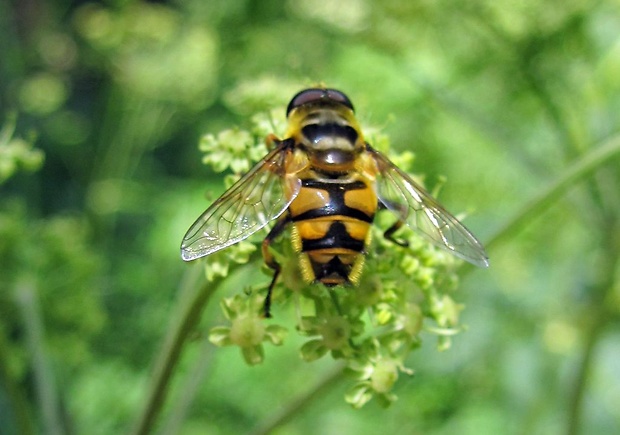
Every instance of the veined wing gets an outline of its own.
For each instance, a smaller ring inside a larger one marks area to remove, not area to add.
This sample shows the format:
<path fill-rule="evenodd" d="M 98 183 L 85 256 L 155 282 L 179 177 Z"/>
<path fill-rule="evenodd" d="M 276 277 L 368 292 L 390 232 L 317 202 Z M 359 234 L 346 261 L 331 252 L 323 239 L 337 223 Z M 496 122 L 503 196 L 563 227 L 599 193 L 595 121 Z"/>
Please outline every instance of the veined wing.
<path fill-rule="evenodd" d="M 286 179 L 284 172 L 284 160 L 287 152 L 284 146 L 280 145 L 266 156 L 207 209 L 188 230 L 182 241 L 181 254 L 183 260 L 190 261 L 208 255 L 245 239 L 263 228 L 286 211 L 292 200 L 297 196 L 301 184 L 300 180 Z"/>
<path fill-rule="evenodd" d="M 377 163 L 379 172 L 377 176 L 377 194 L 381 203 L 393 212 L 410 227 L 415 230 L 432 243 L 473 264 L 480 267 L 488 267 L 489 263 L 487 255 L 482 245 L 469 230 L 447 211 L 408 175 L 397 167 L 383 154 L 369 146 L 368 148 Z"/>

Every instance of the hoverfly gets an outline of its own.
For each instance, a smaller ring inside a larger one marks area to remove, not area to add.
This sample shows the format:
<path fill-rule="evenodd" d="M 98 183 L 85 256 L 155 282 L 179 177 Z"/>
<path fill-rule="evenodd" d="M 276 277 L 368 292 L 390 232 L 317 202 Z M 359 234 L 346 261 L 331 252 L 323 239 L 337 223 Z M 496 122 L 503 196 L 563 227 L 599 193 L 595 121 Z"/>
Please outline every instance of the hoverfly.
<path fill-rule="evenodd" d="M 378 210 L 387 209 L 395 214 L 398 221 L 383 233 L 386 238 L 400 245 L 407 245 L 392 236 L 405 223 L 432 243 L 477 266 L 488 267 L 488 258 L 482 245 L 463 225 L 405 173 L 365 141 L 350 99 L 337 89 L 313 88 L 301 91 L 293 97 L 287 108 L 288 129 L 283 141 L 271 135 L 266 139 L 273 149 L 256 165 L 208 208 L 189 229 L 182 241 L 181 254 L 183 260 L 190 261 L 213 253 L 245 239 L 275 221 L 262 246 L 264 261 L 274 272 L 265 301 L 265 316 L 270 317 L 271 293 L 282 268 L 268 249 L 274 239 L 290 226 L 294 250 L 298 255 L 304 281 L 321 283 L 328 287 L 339 285 L 356 285 L 361 275 L 372 223 Z"/>

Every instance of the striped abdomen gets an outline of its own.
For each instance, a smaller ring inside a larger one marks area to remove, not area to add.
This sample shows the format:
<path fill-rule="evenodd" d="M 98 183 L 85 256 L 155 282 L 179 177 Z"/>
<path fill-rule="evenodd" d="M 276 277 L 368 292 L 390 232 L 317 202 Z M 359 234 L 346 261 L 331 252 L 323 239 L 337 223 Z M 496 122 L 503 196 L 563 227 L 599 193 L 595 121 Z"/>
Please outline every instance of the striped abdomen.
<path fill-rule="evenodd" d="M 318 281 L 328 286 L 349 283 L 356 283 L 361 272 L 366 247 L 369 237 L 369 232 L 377 207 L 377 198 L 373 188 L 360 175 L 353 175 L 345 179 L 303 179 L 299 194 L 289 207 L 290 218 L 293 224 L 293 243 L 296 250 L 300 253 L 301 267 L 304 279 L 308 282 Z"/>

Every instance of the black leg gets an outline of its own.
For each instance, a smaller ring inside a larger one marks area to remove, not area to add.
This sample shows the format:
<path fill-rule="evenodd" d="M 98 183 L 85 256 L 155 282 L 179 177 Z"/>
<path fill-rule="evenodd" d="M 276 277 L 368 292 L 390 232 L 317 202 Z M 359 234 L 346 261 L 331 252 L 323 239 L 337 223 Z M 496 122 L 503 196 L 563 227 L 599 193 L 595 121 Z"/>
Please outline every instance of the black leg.
<path fill-rule="evenodd" d="M 270 311 L 272 292 L 281 271 L 281 267 L 269 250 L 269 247 L 275 238 L 282 233 L 289 221 L 289 216 L 286 214 L 278 220 L 275 226 L 271 230 L 267 236 L 263 241 L 262 246 L 262 252 L 265 263 L 268 267 L 274 270 L 274 275 L 268 289 L 264 304 L 264 314 L 267 319 L 271 317 Z"/>
<path fill-rule="evenodd" d="M 408 247 L 409 245 L 407 241 L 397 239 L 392 235 L 405 224 L 404 220 L 398 219 L 393 225 L 384 232 L 384 237 L 388 240 L 402 247 Z M 382 201 L 379 201 L 379 210 L 387 210 L 400 209 L 402 212 L 401 217 L 406 211 L 406 207 L 402 205 L 391 202 L 389 203 L 390 207 L 389 209 Z"/>
<path fill-rule="evenodd" d="M 384 232 L 384 237 L 388 240 L 402 247 L 408 247 L 409 243 L 408 242 L 404 240 L 396 239 L 393 235 L 395 232 L 403 226 L 404 222 L 400 220 L 398 220 L 389 228 Z"/>

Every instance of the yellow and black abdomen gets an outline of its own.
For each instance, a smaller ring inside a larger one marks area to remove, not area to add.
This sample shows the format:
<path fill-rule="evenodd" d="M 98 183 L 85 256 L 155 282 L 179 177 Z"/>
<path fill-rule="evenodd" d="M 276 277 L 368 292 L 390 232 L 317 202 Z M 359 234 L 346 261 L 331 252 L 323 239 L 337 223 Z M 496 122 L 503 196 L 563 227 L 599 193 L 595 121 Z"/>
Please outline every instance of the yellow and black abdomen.
<path fill-rule="evenodd" d="M 366 247 L 369 240 L 370 230 L 377 208 L 377 199 L 374 189 L 359 174 L 345 179 L 302 179 L 302 187 L 297 197 L 289 206 L 290 217 L 293 225 L 292 238 L 294 247 L 300 255 L 300 262 L 304 280 L 308 282 L 320 282 L 329 286 L 348 283 L 356 284 L 362 269 Z"/>

